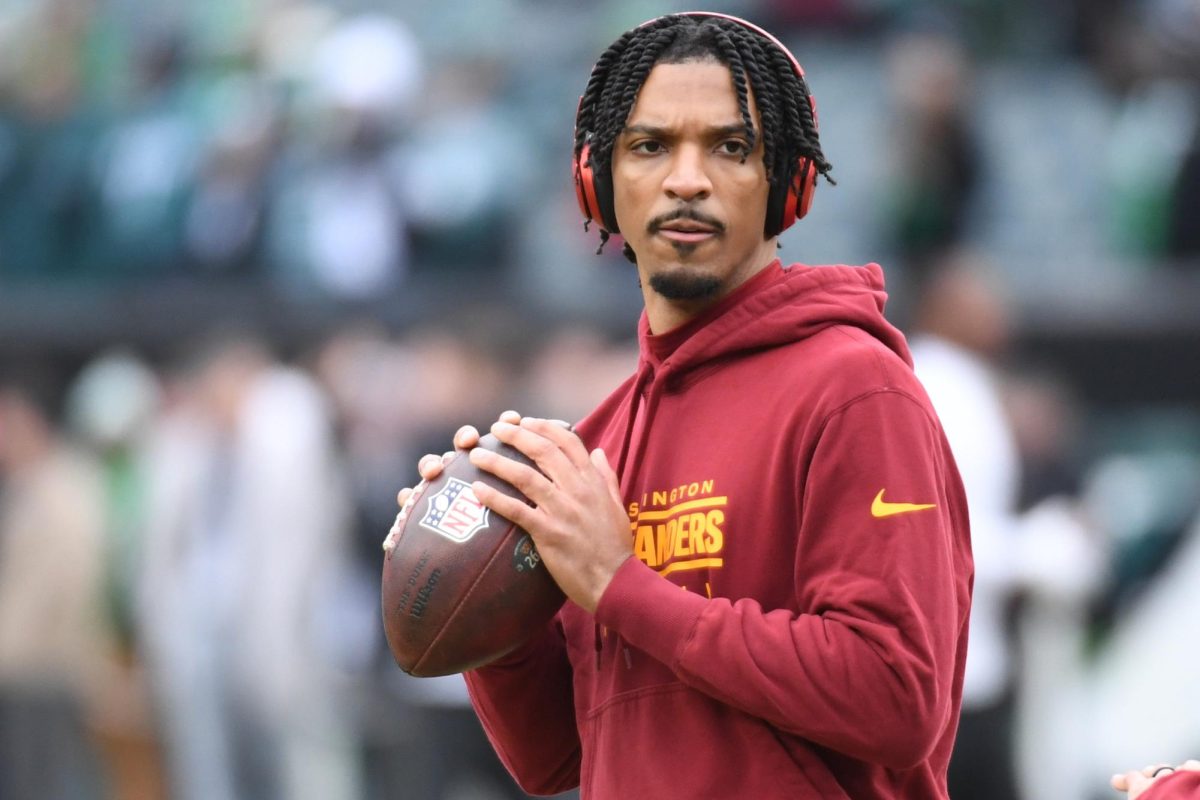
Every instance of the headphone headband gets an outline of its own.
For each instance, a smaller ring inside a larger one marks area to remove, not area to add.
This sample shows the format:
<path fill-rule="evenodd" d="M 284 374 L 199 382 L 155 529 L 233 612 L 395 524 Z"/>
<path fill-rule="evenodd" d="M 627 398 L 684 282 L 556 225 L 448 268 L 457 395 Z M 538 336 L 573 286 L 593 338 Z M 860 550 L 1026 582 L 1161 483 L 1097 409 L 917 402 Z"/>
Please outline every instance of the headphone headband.
<path fill-rule="evenodd" d="M 714 18 L 727 20 L 735 23 L 759 35 L 767 40 L 788 57 L 799 77 L 803 80 L 805 76 L 804 70 L 795 56 L 778 38 L 764 29 L 744 19 L 726 13 L 703 11 L 680 12 L 671 16 L 686 16 L 696 18 Z M 653 23 L 662 16 L 643 23 L 638 28 Z"/>
<path fill-rule="evenodd" d="M 795 171 L 790 175 L 774 176 L 770 187 L 764 233 L 769 238 L 779 234 L 807 213 L 811 205 L 817 182 L 818 172 L 812 160 L 803 156 L 798 159 Z M 611 176 L 598 176 L 590 164 L 590 131 L 587 131 L 579 154 L 574 158 L 573 169 L 578 204 L 587 222 L 596 221 L 609 233 L 619 233 L 613 202 Z M 703 11 L 691 11 L 659 16 L 641 23 L 634 30 L 643 28 L 667 17 L 715 18 L 730 21 L 764 38 L 788 58 L 804 91 L 808 91 L 804 70 L 796 57 L 779 39 L 762 28 L 744 19 L 726 13 Z M 815 99 L 811 94 L 806 94 L 813 117 L 813 125 L 818 126 Z M 584 98 L 581 94 L 576 116 L 576 141 L 578 141 L 578 121 Z"/>

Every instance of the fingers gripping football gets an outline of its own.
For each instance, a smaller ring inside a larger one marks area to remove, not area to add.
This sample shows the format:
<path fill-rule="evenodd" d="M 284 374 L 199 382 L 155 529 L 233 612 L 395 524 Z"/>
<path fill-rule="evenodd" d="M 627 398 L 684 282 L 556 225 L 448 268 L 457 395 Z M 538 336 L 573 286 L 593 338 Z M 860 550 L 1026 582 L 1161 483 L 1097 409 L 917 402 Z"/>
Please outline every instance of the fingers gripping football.
<path fill-rule="evenodd" d="M 530 532 L 548 569 L 565 593 L 584 608 L 592 611 L 620 564 L 633 553 L 628 519 L 620 500 L 616 477 L 601 450 L 589 453 L 576 434 L 554 421 L 526 418 L 516 425 L 500 421 L 491 431 L 501 441 L 524 453 L 537 464 L 537 470 L 481 448 L 471 451 L 472 463 L 514 486 L 535 505 L 529 505 L 478 481 L 472 487 L 481 502 Z"/>
<path fill-rule="evenodd" d="M 426 486 L 441 474 L 445 466 L 458 452 L 471 450 L 479 443 L 480 434 L 474 426 L 464 425 L 457 430 L 453 438 L 454 450 L 445 452 L 440 456 L 433 454 L 426 454 L 418 460 L 418 472 L 423 480 L 414 488 L 402 488 L 397 495 L 397 502 L 400 509 L 383 543 L 384 552 L 391 551 L 409 513 L 419 499 Z M 512 424 L 518 424 L 521 418 L 518 412 L 510 410 L 500 414 L 499 420 Z"/>

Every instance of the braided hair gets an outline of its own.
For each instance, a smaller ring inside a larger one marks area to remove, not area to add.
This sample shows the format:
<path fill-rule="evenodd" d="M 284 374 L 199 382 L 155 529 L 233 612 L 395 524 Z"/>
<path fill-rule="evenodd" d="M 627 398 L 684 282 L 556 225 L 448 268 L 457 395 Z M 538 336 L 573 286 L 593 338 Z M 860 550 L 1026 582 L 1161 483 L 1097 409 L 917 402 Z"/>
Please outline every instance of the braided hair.
<path fill-rule="evenodd" d="M 748 103 L 749 92 L 753 92 L 760 118 L 767 178 L 771 183 L 792 181 L 800 158 L 809 158 L 816 169 L 831 185 L 836 183 L 829 175 L 832 167 L 822 154 L 809 89 L 787 54 L 770 41 L 741 24 L 726 18 L 680 14 L 664 16 L 624 33 L 597 60 L 580 101 L 575 128 L 574 155 L 578 159 L 586 143 L 589 147 L 588 164 L 596 175 L 611 176 L 612 151 L 617 138 L 622 131 L 641 88 L 653 67 L 660 63 L 678 64 L 689 61 L 715 59 L 729 68 L 750 150 L 756 145 L 756 134 Z M 610 236 L 602 227 L 599 253 Z M 634 259 L 626 244 L 626 256 Z"/>

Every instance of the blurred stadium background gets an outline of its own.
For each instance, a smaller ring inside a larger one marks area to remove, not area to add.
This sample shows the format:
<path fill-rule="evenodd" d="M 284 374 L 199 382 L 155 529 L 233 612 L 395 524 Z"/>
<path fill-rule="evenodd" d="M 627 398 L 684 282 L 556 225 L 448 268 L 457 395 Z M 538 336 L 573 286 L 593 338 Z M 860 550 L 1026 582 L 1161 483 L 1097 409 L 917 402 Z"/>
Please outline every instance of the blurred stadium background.
<path fill-rule="evenodd" d="M 389 660 L 378 623 L 379 546 L 420 453 L 443 450 L 459 423 L 485 425 L 503 408 L 576 419 L 632 369 L 640 297 L 630 265 L 581 229 L 569 176 L 572 113 L 593 60 L 624 29 L 687 2 L 487 0 L 448 4 L 393 0 L 0 0 L 0 800 L 127 798 L 516 798 L 466 706 L 461 680 L 407 680 Z M 1200 102 L 1200 4 L 1192 0 L 745 0 L 711 4 L 776 31 L 805 65 L 820 109 L 822 142 L 839 185 L 820 187 L 812 214 L 783 237 L 784 261 L 884 264 L 897 323 L 916 326 L 939 264 L 967 264 L 987 288 L 983 305 L 951 301 L 942 317 L 996 377 L 1019 467 L 1005 513 L 1013 536 L 997 556 L 1011 573 L 998 592 L 1021 797 L 1091 800 L 1115 771 L 1200 755 Z"/>

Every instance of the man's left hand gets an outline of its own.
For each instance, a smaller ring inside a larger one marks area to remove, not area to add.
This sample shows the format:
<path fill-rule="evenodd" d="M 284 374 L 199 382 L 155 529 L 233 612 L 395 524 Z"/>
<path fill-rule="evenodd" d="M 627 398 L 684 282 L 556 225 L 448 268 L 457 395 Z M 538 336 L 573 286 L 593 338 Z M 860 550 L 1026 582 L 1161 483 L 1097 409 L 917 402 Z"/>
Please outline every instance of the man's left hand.
<path fill-rule="evenodd" d="M 622 563 L 633 553 L 629 519 L 623 508 L 617 477 L 600 448 L 589 452 L 576 434 L 555 421 L 526 417 L 517 425 L 498 421 L 490 431 L 501 441 L 522 452 L 538 465 L 538 470 L 482 448 L 471 449 L 469 458 L 476 466 L 511 484 L 536 505 L 532 507 L 479 481 L 472 486 L 479 501 L 530 533 L 549 571 L 566 595 L 589 612 L 594 612 L 605 589 Z"/>

